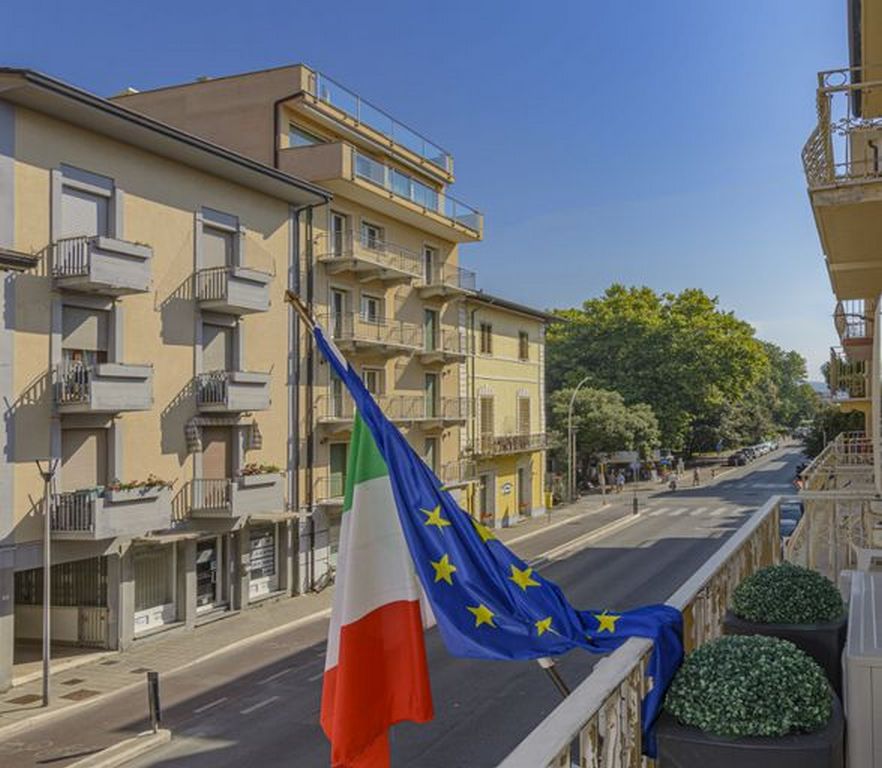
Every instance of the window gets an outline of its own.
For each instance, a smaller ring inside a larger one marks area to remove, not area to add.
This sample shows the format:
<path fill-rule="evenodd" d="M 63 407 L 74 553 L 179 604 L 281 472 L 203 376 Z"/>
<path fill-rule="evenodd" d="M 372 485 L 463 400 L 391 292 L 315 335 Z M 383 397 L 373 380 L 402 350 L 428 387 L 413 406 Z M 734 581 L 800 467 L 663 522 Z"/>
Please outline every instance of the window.
<path fill-rule="evenodd" d="M 335 418 L 344 418 L 344 389 L 343 382 L 336 373 L 332 370 L 330 376 L 330 395 L 331 411 L 328 415 Z"/>
<path fill-rule="evenodd" d="M 349 296 L 347 291 L 336 289 L 331 289 L 330 296 L 330 329 L 332 337 L 339 338 L 344 334 L 346 327 L 349 304 Z"/>
<path fill-rule="evenodd" d="M 62 362 L 69 368 L 78 365 L 90 366 L 108 361 L 109 330 L 111 315 L 108 311 L 69 305 L 62 305 Z"/>
<path fill-rule="evenodd" d="M 529 334 L 525 331 L 520 331 L 518 339 L 519 343 L 518 351 L 519 360 L 524 361 L 529 360 Z"/>
<path fill-rule="evenodd" d="M 530 398 L 528 397 L 522 396 L 518 398 L 518 434 L 523 435 L 529 435 L 531 430 L 530 407 Z"/>
<path fill-rule="evenodd" d="M 329 447 L 329 488 L 328 492 L 329 498 L 333 498 L 340 497 L 344 495 L 346 469 L 347 465 L 348 443 L 332 443 Z"/>
<path fill-rule="evenodd" d="M 430 246 L 424 246 L 423 251 L 423 259 L 424 279 L 427 285 L 434 282 L 435 272 L 435 266 L 437 263 L 437 249 Z"/>
<path fill-rule="evenodd" d="M 217 325 L 203 322 L 202 331 L 202 368 L 203 372 L 224 371 L 233 371 L 233 357 L 234 335 L 235 330 L 233 327 Z"/>
<path fill-rule="evenodd" d="M 382 228 L 368 222 L 361 222 L 361 242 L 364 247 L 376 250 L 382 249 L 384 241 L 384 234 Z"/>
<path fill-rule="evenodd" d="M 233 260 L 233 250 L 234 244 L 232 232 L 204 224 L 202 243 L 202 268 L 225 267 L 231 265 Z"/>
<path fill-rule="evenodd" d="M 339 257 L 343 255 L 346 241 L 346 234 L 348 230 L 348 217 L 338 212 L 331 212 L 330 232 L 331 238 L 330 248 L 333 256 Z"/>
<path fill-rule="evenodd" d="M 481 453 L 486 453 L 491 451 L 493 446 L 495 429 L 494 412 L 494 399 L 493 395 L 481 395 L 479 399 L 479 447 Z"/>
<path fill-rule="evenodd" d="M 363 380 L 366 388 L 373 396 L 378 396 L 383 394 L 383 377 L 384 371 L 380 368 L 363 368 Z"/>
<path fill-rule="evenodd" d="M 425 445 L 424 460 L 431 470 L 437 474 L 438 470 L 438 437 L 430 437 L 425 439 Z"/>
<path fill-rule="evenodd" d="M 301 147 L 314 145 L 324 143 L 322 139 L 314 134 L 293 124 L 290 124 L 288 133 L 289 143 L 289 147 Z"/>
<path fill-rule="evenodd" d="M 61 165 L 62 180 L 61 189 L 60 231 L 59 235 L 61 239 L 82 236 L 122 236 L 115 229 L 114 216 L 117 204 L 114 199 L 116 192 L 113 179 L 67 165 Z"/>
<path fill-rule="evenodd" d="M 438 416 L 438 403 L 439 399 L 438 392 L 438 375 L 434 373 L 429 373 L 425 375 L 425 391 L 426 413 L 426 418 L 434 418 Z"/>
<path fill-rule="evenodd" d="M 378 297 L 362 294 L 361 299 L 361 319 L 366 322 L 375 323 L 380 323 L 382 319 L 382 300 Z"/>
<path fill-rule="evenodd" d="M 438 347 L 438 313 L 436 310 L 424 309 L 424 349 L 429 352 L 436 351 Z"/>
<path fill-rule="evenodd" d="M 490 323 L 482 322 L 480 324 L 480 344 L 479 349 L 481 354 L 492 354 L 492 326 Z"/>

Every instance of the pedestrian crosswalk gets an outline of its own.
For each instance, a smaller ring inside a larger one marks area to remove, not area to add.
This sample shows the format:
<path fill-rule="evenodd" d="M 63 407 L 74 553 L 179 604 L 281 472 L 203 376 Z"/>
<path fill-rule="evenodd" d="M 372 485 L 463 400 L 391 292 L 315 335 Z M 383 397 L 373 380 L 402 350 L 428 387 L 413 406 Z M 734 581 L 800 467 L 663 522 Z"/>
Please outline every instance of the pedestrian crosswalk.
<path fill-rule="evenodd" d="M 746 506 L 728 505 L 715 507 L 701 506 L 695 507 L 679 506 L 654 506 L 650 505 L 642 510 L 645 517 L 686 517 L 703 518 L 707 517 L 716 518 L 734 515 L 740 515 L 751 510 Z"/>

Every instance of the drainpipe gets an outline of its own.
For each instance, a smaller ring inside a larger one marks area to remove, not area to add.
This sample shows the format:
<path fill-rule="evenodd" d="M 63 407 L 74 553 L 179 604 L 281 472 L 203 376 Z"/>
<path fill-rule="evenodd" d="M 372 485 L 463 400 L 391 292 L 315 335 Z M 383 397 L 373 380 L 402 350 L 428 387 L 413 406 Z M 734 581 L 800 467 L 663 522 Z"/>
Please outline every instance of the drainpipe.
<path fill-rule="evenodd" d="M 871 388 L 871 419 L 873 454 L 873 468 L 875 492 L 877 497 L 882 497 L 882 440 L 880 440 L 880 431 L 882 431 L 882 409 L 880 379 L 882 375 L 882 331 L 882 294 L 876 300 L 873 340 L 871 373 L 872 377 Z"/>
<path fill-rule="evenodd" d="M 469 419 L 468 437 L 472 448 L 478 446 L 477 433 L 480 416 L 476 394 L 476 371 L 475 320 L 477 308 L 471 308 L 469 312 L 468 334 L 469 334 L 467 351 L 469 355 L 467 359 L 471 360 L 470 373 L 468 385 L 469 389 L 469 395 L 472 406 L 473 418 Z M 472 459 L 475 463 L 476 476 L 472 491 L 471 508 L 474 514 L 477 504 L 476 493 L 481 480 L 477 473 L 477 460 L 472 452 Z M 485 511 L 481 510 L 478 516 L 483 515 Z"/>

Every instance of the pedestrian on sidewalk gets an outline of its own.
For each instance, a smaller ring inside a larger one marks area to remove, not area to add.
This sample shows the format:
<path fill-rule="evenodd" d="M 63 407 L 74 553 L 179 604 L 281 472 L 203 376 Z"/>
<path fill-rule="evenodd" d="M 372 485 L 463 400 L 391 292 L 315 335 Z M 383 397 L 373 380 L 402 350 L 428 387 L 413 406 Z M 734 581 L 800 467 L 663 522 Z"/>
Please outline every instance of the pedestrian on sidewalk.
<path fill-rule="evenodd" d="M 616 483 L 617 493 L 621 493 L 623 491 L 625 483 L 625 476 L 623 471 L 620 469 L 616 478 Z"/>
<path fill-rule="evenodd" d="M 693 473 L 693 487 L 696 487 L 700 485 L 700 472 L 698 467 L 695 467 Z"/>

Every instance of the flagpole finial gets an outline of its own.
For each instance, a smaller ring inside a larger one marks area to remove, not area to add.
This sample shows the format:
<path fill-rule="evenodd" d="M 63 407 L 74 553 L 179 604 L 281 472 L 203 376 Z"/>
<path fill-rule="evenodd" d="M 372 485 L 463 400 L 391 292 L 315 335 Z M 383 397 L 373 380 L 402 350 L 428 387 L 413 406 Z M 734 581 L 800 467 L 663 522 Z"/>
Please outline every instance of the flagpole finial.
<path fill-rule="evenodd" d="M 310 330 L 314 330 L 316 324 L 302 300 L 292 290 L 285 290 L 285 300 L 292 305 L 294 309 Z"/>

